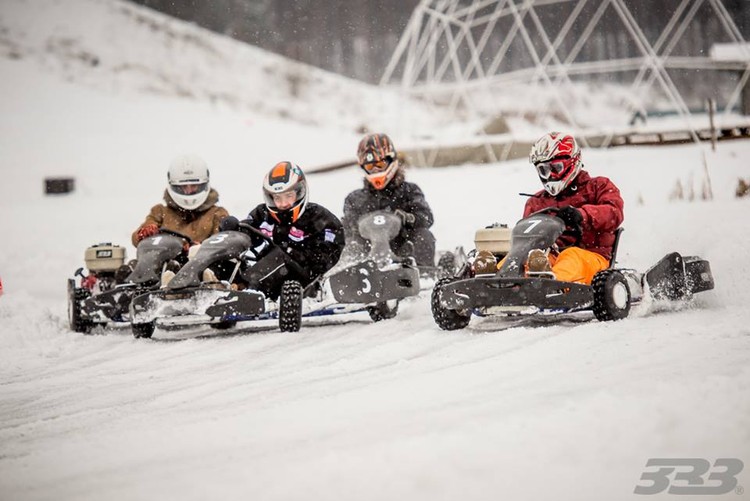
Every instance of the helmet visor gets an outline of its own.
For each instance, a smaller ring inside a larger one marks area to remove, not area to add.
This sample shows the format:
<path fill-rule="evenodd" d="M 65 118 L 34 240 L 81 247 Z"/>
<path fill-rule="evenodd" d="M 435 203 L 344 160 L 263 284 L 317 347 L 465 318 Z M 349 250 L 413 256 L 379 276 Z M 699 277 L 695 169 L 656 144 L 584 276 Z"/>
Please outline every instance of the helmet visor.
<path fill-rule="evenodd" d="M 561 178 L 570 166 L 573 160 L 569 157 L 558 157 L 544 162 L 540 162 L 535 164 L 539 177 L 545 180 L 551 179 L 556 180 Z"/>
<path fill-rule="evenodd" d="M 208 183 L 190 183 L 186 184 L 171 184 L 171 190 L 180 195 L 187 196 L 195 195 L 203 192 L 208 189 Z"/>

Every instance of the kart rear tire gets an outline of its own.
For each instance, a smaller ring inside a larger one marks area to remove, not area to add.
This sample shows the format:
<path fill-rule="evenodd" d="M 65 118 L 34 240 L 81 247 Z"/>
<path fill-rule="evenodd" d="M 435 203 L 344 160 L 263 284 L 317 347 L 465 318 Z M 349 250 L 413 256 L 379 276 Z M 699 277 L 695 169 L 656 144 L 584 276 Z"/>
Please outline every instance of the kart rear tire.
<path fill-rule="evenodd" d="M 221 321 L 217 323 L 209 324 L 211 328 L 218 330 L 226 330 L 236 326 L 237 322 L 236 320 L 228 320 L 224 321 Z"/>
<path fill-rule="evenodd" d="M 302 304 L 303 288 L 298 281 L 290 280 L 283 283 L 279 301 L 279 327 L 281 332 L 298 332 L 301 327 Z"/>
<path fill-rule="evenodd" d="M 458 279 L 448 277 L 438 281 L 434 287 L 431 296 L 431 307 L 433 319 L 441 329 L 451 331 L 465 328 L 469 323 L 471 319 L 471 313 L 468 311 L 451 310 L 442 306 L 440 300 L 442 291 L 442 287 Z"/>
<path fill-rule="evenodd" d="M 155 329 L 155 322 L 151 322 L 143 323 L 135 323 L 131 324 L 131 329 L 135 338 L 151 338 Z"/>
<path fill-rule="evenodd" d="M 592 287 L 594 299 L 593 312 L 598 321 L 612 321 L 624 319 L 628 316 L 631 305 L 631 293 L 626 278 L 620 271 L 609 269 L 600 272 L 595 275 L 592 282 Z"/>
<path fill-rule="evenodd" d="M 451 277 L 455 275 L 456 261 L 456 257 L 454 253 L 449 251 L 447 251 L 439 257 L 437 266 L 438 270 L 438 274 L 439 278 Z"/>
<path fill-rule="evenodd" d="M 389 302 L 380 302 L 373 306 L 368 306 L 367 311 L 372 321 L 377 322 L 393 318 L 398 314 L 398 301 L 394 300 Z M 388 303 L 394 303 L 391 305 Z"/>
<path fill-rule="evenodd" d="M 89 333 L 93 327 L 93 322 L 82 317 L 81 301 L 87 299 L 91 295 L 89 291 L 75 286 L 75 280 L 69 278 L 68 283 L 68 314 L 69 326 L 72 331 L 82 333 Z"/>

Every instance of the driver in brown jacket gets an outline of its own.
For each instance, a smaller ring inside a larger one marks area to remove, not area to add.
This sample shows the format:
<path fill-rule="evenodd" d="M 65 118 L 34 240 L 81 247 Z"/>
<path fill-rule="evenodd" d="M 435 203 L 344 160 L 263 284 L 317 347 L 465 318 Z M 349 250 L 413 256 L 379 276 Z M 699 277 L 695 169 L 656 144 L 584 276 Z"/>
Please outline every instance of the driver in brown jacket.
<path fill-rule="evenodd" d="M 217 205 L 219 196 L 217 191 L 210 187 L 209 172 L 205 160 L 195 155 L 180 155 L 171 162 L 168 173 L 168 185 L 164 195 L 164 204 L 157 204 L 152 207 L 144 222 L 133 232 L 131 240 L 136 248 L 140 241 L 147 237 L 155 235 L 162 229 L 171 230 L 186 236 L 192 240 L 191 244 L 198 243 L 218 232 L 221 219 L 228 216 L 227 210 Z"/>

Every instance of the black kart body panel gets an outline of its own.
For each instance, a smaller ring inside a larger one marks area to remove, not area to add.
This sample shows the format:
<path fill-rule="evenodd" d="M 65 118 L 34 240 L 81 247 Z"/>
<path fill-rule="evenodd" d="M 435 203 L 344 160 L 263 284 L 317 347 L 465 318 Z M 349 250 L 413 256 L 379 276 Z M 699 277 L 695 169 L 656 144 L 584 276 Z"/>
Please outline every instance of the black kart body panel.
<path fill-rule="evenodd" d="M 164 263 L 179 256 L 183 251 L 183 239 L 173 235 L 164 233 L 146 238 L 139 243 L 137 249 L 137 261 L 135 267 L 125 281 L 142 286 L 148 286 L 156 284 L 160 282 L 162 270 Z"/>
<path fill-rule="evenodd" d="M 495 307 L 527 307 L 531 306 L 544 310 L 575 310 L 589 307 L 593 302 L 593 294 L 590 286 L 576 283 L 564 282 L 543 278 L 507 278 L 494 276 L 490 277 L 480 277 L 461 280 L 444 285 L 441 289 L 441 303 L 446 309 L 459 310 Z"/>
<path fill-rule="evenodd" d="M 123 284 L 114 288 L 89 297 L 84 300 L 81 305 L 82 316 L 96 323 L 102 323 L 109 320 L 118 322 L 125 321 L 131 300 L 134 296 L 149 289 L 137 286 L 130 284 Z"/>
<path fill-rule="evenodd" d="M 203 271 L 211 265 L 220 261 L 239 257 L 244 252 L 252 247 L 252 240 L 250 236 L 240 231 L 222 231 L 203 241 L 197 254 L 182 267 L 169 283 L 167 287 L 168 290 L 177 290 L 200 286 Z"/>
<path fill-rule="evenodd" d="M 529 252 L 533 249 L 549 249 L 565 230 L 565 224 L 557 217 L 543 213 L 537 213 L 521 220 L 514 226 L 511 237 L 512 241 L 511 248 L 499 272 L 499 276 L 511 278 L 511 277 L 524 277 L 524 268 Z"/>
<path fill-rule="evenodd" d="M 380 269 L 375 261 L 369 259 L 363 262 L 346 268 L 330 277 L 330 286 L 336 300 L 343 304 L 362 303 L 373 303 L 396 299 L 401 299 L 419 294 L 420 288 L 420 282 L 419 271 L 416 267 L 404 264 L 394 264 L 392 268 Z"/>
<path fill-rule="evenodd" d="M 132 300 L 130 308 L 133 323 L 145 323 L 153 321 L 158 318 L 198 315 L 204 315 L 217 320 L 227 320 L 241 318 L 253 318 L 265 313 L 265 297 L 263 293 L 252 290 L 236 291 L 215 289 L 207 287 L 193 287 L 182 289 L 178 291 L 163 289 L 139 295 Z"/>
<path fill-rule="evenodd" d="M 648 286 L 651 294 L 655 299 L 676 300 L 686 299 L 699 292 L 710 290 L 714 288 L 714 282 L 709 262 L 696 256 L 683 257 L 677 252 L 669 253 L 644 274 L 644 281 Z"/>

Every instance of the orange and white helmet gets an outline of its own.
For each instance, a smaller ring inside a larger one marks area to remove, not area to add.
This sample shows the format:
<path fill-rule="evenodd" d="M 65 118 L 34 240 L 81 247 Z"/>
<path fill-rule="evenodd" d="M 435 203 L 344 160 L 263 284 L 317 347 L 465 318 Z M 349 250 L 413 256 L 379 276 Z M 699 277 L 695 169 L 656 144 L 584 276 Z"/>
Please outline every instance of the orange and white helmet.
<path fill-rule="evenodd" d="M 551 132 L 539 138 L 532 147 L 530 155 L 530 162 L 534 165 L 546 191 L 552 196 L 556 196 L 568 187 L 572 181 L 576 178 L 582 167 L 581 158 L 581 151 L 577 143 L 572 135 L 556 132 Z"/>
<path fill-rule="evenodd" d="M 263 192 L 266 205 L 272 216 L 279 222 L 295 222 L 303 213 L 307 203 L 308 193 L 306 178 L 300 167 L 287 161 L 283 161 L 276 164 L 265 176 L 263 184 Z M 274 200 L 274 195 L 280 195 L 294 192 L 294 200 L 291 206 L 282 210 L 278 208 Z"/>
<path fill-rule="evenodd" d="M 391 140 L 386 134 L 380 133 L 366 135 L 359 143 L 357 153 L 357 159 L 360 166 L 365 172 L 366 179 L 375 189 L 380 190 L 384 189 L 395 176 L 399 168 L 399 163 L 394 145 Z"/>

